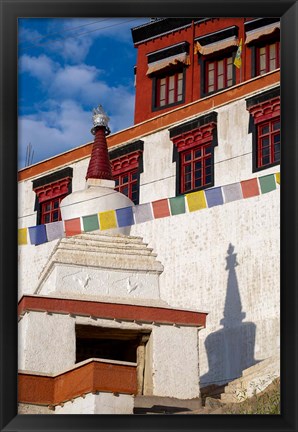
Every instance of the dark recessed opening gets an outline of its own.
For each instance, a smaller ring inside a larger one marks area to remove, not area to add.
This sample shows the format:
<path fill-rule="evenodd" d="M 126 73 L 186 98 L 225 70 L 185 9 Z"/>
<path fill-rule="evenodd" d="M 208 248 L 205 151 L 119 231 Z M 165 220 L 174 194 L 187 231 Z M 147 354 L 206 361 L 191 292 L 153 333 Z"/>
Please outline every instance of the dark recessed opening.
<path fill-rule="evenodd" d="M 107 328 L 84 325 L 76 325 L 76 363 L 92 358 L 98 358 L 131 362 L 137 362 L 137 348 L 139 345 L 142 336 L 151 332 L 145 331 L 141 331 Z"/>

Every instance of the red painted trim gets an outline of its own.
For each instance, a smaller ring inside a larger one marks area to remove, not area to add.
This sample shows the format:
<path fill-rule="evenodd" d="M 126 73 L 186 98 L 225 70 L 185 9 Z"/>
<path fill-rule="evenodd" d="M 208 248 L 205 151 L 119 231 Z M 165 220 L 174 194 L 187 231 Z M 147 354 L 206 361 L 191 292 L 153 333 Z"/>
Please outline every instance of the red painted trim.
<path fill-rule="evenodd" d="M 250 107 L 249 111 L 252 116 L 253 116 L 254 122 L 256 124 L 270 119 L 275 117 L 280 116 L 280 98 L 279 96 L 277 97 L 269 100 L 259 104 Z"/>
<path fill-rule="evenodd" d="M 214 122 L 202 126 L 189 132 L 184 133 L 173 138 L 173 143 L 177 148 L 179 152 L 187 150 L 200 145 L 212 142 L 213 136 L 213 131 L 216 127 L 216 123 Z"/>
<path fill-rule="evenodd" d="M 113 175 L 114 177 L 123 173 L 127 171 L 130 171 L 138 168 L 139 164 L 139 158 L 143 152 L 140 150 L 122 156 L 111 160 L 112 170 Z"/>
<path fill-rule="evenodd" d="M 154 322 L 166 324 L 172 324 L 192 326 L 198 327 L 202 326 L 206 327 L 206 319 L 207 313 L 195 312 L 190 311 L 157 307 L 133 305 L 77 300 L 35 296 L 23 296 L 19 302 L 18 309 L 18 314 L 21 315 L 26 311 L 45 311 L 55 313 L 61 313 L 88 316 L 93 316 L 99 318 L 114 319 L 145 322 Z"/>
<path fill-rule="evenodd" d="M 59 197 L 59 196 L 68 194 L 68 186 L 72 178 L 68 177 L 63 179 L 62 179 L 52 183 L 42 186 L 39 187 L 35 189 L 34 190 L 40 203 Z"/>
<path fill-rule="evenodd" d="M 128 394 L 137 394 L 137 386 L 136 365 L 124 365 L 106 362 L 95 361 L 91 361 L 73 369 L 55 376 L 47 376 L 20 372 L 18 375 L 18 401 L 22 403 L 27 403 L 43 405 L 57 405 L 92 392 L 104 392 Z"/>

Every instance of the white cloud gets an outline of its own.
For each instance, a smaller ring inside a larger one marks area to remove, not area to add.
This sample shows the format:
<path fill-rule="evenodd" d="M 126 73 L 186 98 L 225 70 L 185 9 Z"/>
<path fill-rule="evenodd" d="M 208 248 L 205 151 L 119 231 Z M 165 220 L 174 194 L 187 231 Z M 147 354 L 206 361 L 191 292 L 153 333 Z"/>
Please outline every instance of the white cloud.
<path fill-rule="evenodd" d="M 27 73 L 41 81 L 41 83 L 45 85 L 52 80 L 53 75 L 58 68 L 60 66 L 52 60 L 50 58 L 43 54 L 37 57 L 31 56 L 24 54 L 19 60 L 19 73 L 27 72 Z"/>
<path fill-rule="evenodd" d="M 91 126 L 91 113 L 83 111 L 81 107 L 73 101 L 65 101 L 61 104 L 59 112 L 42 112 L 34 116 L 24 116 L 20 117 L 18 130 L 19 134 L 19 166 L 24 168 L 26 149 L 27 145 L 31 142 L 34 152 L 33 163 L 53 156 L 93 140 L 90 132 Z"/>

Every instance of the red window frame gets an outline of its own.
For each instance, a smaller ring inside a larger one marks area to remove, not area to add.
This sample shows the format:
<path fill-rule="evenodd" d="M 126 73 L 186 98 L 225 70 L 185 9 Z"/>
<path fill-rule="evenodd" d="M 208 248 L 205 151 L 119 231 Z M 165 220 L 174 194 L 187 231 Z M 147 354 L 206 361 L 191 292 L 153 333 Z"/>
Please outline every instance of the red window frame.
<path fill-rule="evenodd" d="M 61 219 L 60 203 L 62 199 L 63 199 L 68 195 L 66 194 L 61 196 L 60 196 L 47 201 L 41 203 L 41 224 L 45 224 L 53 222 L 60 221 Z"/>
<path fill-rule="evenodd" d="M 138 191 L 139 187 L 138 182 L 139 178 L 137 169 L 134 170 L 125 172 L 126 173 L 119 174 L 116 178 L 116 175 L 114 178 L 116 182 L 115 189 L 116 190 L 124 194 L 136 204 L 138 203 L 138 197 L 139 193 Z"/>
<path fill-rule="evenodd" d="M 273 164 L 280 162 L 280 117 L 270 119 L 257 125 L 257 167 L 260 168 L 267 167 Z"/>
<path fill-rule="evenodd" d="M 60 203 L 69 193 L 69 185 L 71 182 L 71 178 L 67 177 L 42 186 L 40 186 L 34 189 L 38 200 L 39 205 L 38 224 L 44 224 L 59 221 L 61 220 Z"/>
<path fill-rule="evenodd" d="M 156 92 L 155 107 L 158 108 L 163 108 L 169 105 L 183 101 L 184 73 L 180 69 L 179 71 L 173 72 L 156 78 L 156 82 L 155 84 L 156 88 Z M 173 83 L 171 82 L 171 78 L 173 78 Z M 161 90 L 164 86 L 164 92 Z M 179 82 L 180 84 L 180 90 L 179 87 Z"/>
<path fill-rule="evenodd" d="M 180 185 L 181 193 L 186 193 L 204 188 L 212 185 L 213 179 L 213 148 L 211 143 L 200 145 L 184 151 L 180 155 Z"/>
<path fill-rule="evenodd" d="M 115 190 L 119 191 L 125 195 L 135 203 L 133 204 L 138 204 L 139 198 L 139 175 L 140 177 L 139 168 L 140 158 L 142 154 L 143 150 L 137 150 L 132 152 L 131 152 L 115 158 L 111 160 L 112 169 L 113 177 L 116 183 L 115 186 Z"/>
<path fill-rule="evenodd" d="M 233 56 L 231 55 L 226 57 L 218 59 L 209 60 L 205 62 L 205 93 L 209 93 L 233 86 Z M 219 71 L 219 66 L 220 62 L 223 62 L 223 67 L 222 71 Z M 222 86 L 219 86 L 219 80 L 222 76 Z M 230 67 L 230 72 L 231 76 L 228 78 L 228 67 Z M 213 71 L 213 84 L 211 81 L 212 73 Z M 213 69 L 210 69 L 210 65 L 214 65 Z"/>
<path fill-rule="evenodd" d="M 267 73 L 276 69 L 280 67 L 280 43 L 281 42 L 277 41 L 276 42 L 268 43 L 264 45 L 256 47 L 256 75 L 261 75 Z M 274 57 L 270 51 L 270 47 L 274 45 Z M 261 65 L 261 56 L 264 57 L 264 65 Z M 261 50 L 265 51 L 262 54 Z M 275 63 L 272 65 L 271 61 Z"/>

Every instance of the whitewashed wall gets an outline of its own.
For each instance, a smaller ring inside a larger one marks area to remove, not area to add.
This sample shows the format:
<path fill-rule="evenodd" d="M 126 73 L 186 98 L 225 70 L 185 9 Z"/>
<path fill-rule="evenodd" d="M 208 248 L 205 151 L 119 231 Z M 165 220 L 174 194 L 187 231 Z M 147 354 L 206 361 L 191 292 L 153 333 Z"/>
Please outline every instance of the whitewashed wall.
<path fill-rule="evenodd" d="M 141 236 L 157 254 L 165 269 L 160 278 L 161 298 L 176 307 L 194 308 L 200 311 L 208 311 L 207 328 L 199 333 L 200 373 L 202 384 L 218 383 L 233 378 L 244 368 L 275 353 L 279 345 L 279 279 L 280 257 L 279 237 L 280 233 L 279 220 L 280 211 L 279 189 L 267 194 L 192 213 L 152 221 L 132 227 L 131 234 Z M 252 173 L 252 136 L 248 132 L 249 117 L 245 100 L 240 100 L 214 110 L 218 112 L 218 145 L 215 149 L 215 186 L 220 186 L 279 171 L 279 165 L 257 173 Z M 175 196 L 175 182 L 176 168 L 173 162 L 173 146 L 167 129 L 142 138 L 144 142 L 144 171 L 141 175 L 140 204 L 162 198 Z M 33 293 L 37 283 L 38 275 L 56 243 L 52 242 L 46 245 L 21 247 L 19 254 L 20 273 L 19 278 L 20 292 Z M 35 225 L 34 205 L 35 197 L 30 180 L 19 183 L 19 227 Z M 84 188 L 88 159 L 73 164 L 73 191 Z M 234 247 L 235 258 L 238 263 L 233 271 L 226 270 L 229 244 Z M 237 305 L 225 304 L 228 286 L 232 289 L 241 305 L 240 310 L 235 312 Z"/>
<path fill-rule="evenodd" d="M 125 322 L 117 322 L 112 320 L 91 318 L 58 314 L 48 314 L 44 312 L 27 312 L 19 322 L 19 369 L 23 370 L 54 374 L 65 371 L 75 365 L 75 324 L 79 324 L 131 330 L 147 330 L 151 331 L 150 355 L 145 357 L 149 363 L 149 368 L 152 373 L 151 377 L 153 394 L 157 396 L 167 396 L 185 399 L 190 399 L 199 396 L 198 367 L 197 337 L 198 329 L 188 327 L 175 327 L 171 325 L 160 325 Z"/>

